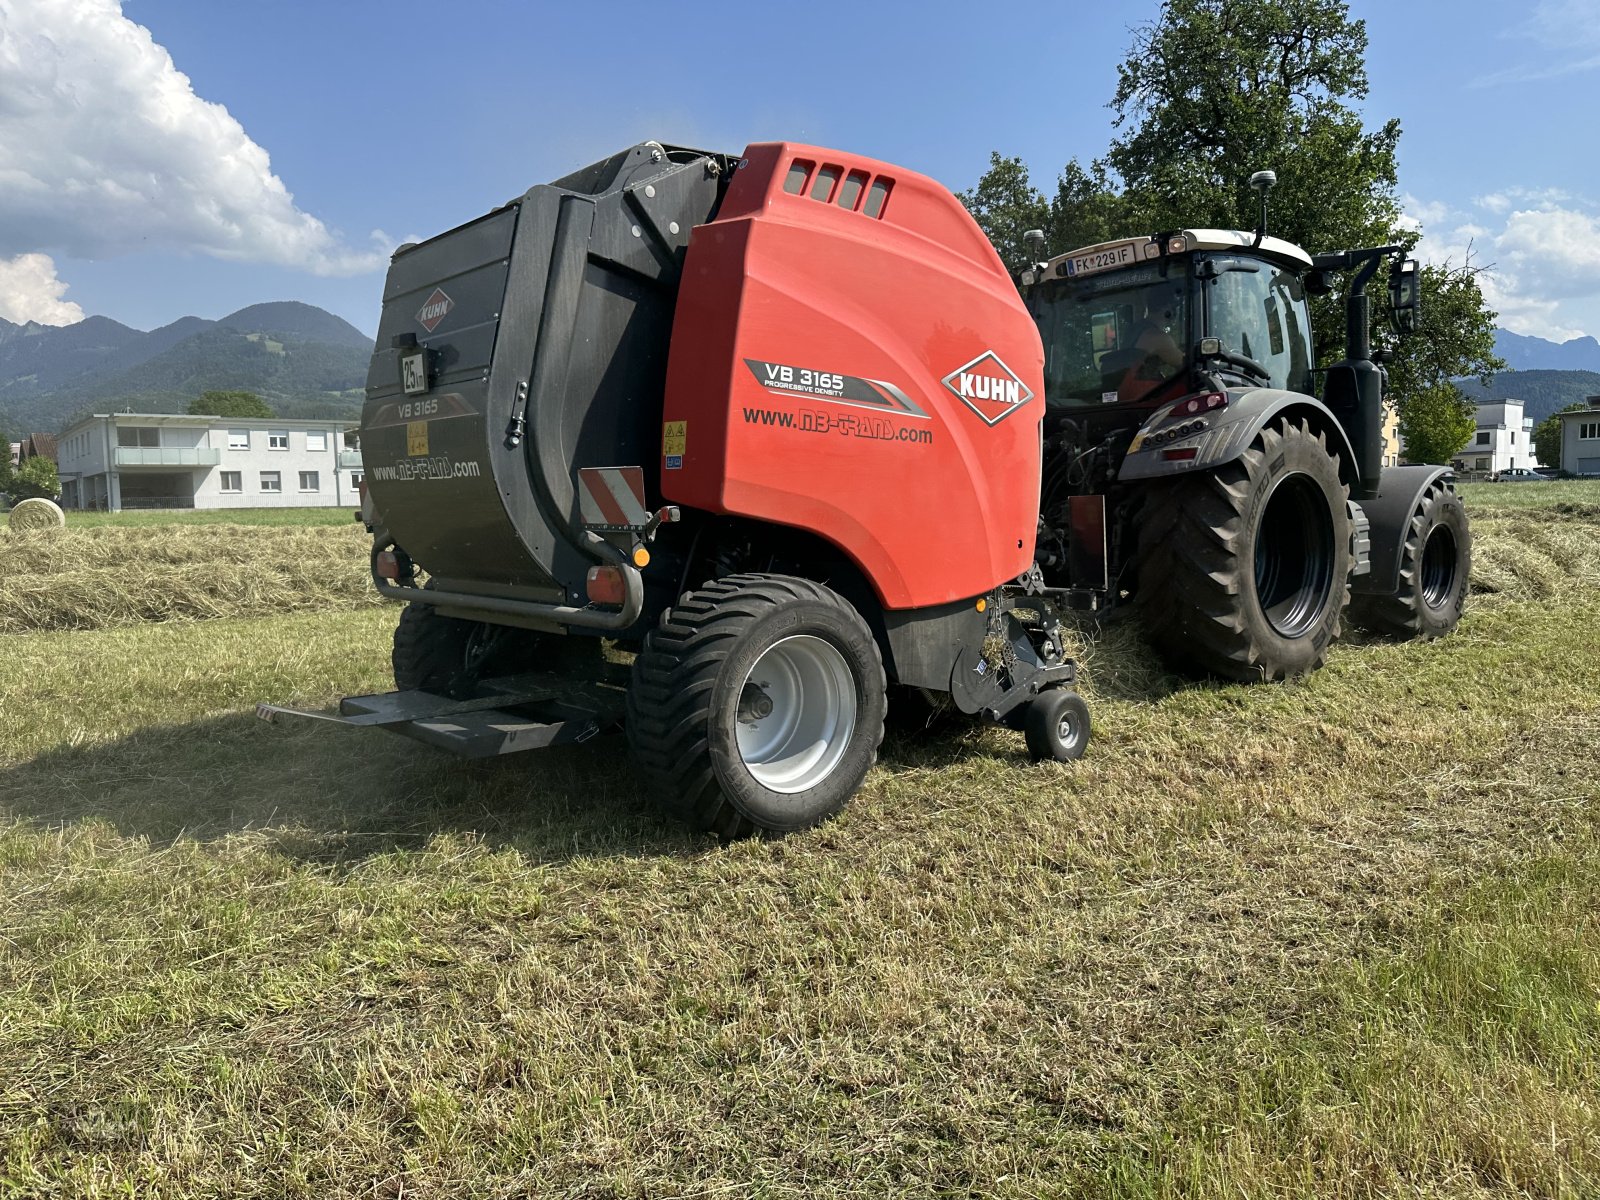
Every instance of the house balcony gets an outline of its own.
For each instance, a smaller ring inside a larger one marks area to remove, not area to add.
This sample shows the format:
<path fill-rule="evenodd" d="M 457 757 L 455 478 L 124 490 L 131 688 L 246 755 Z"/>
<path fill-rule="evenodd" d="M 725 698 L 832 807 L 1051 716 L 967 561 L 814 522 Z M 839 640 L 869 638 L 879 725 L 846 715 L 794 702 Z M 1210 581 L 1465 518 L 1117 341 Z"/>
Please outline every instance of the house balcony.
<path fill-rule="evenodd" d="M 363 466 L 361 452 L 353 450 L 340 450 L 338 457 L 338 465 L 340 469 L 353 470 L 361 470 Z"/>
<path fill-rule="evenodd" d="M 216 467 L 221 461 L 221 450 L 209 448 L 129 447 L 118 447 L 115 451 L 115 465 L 120 468 L 152 467 L 157 468 L 188 467 Z"/>

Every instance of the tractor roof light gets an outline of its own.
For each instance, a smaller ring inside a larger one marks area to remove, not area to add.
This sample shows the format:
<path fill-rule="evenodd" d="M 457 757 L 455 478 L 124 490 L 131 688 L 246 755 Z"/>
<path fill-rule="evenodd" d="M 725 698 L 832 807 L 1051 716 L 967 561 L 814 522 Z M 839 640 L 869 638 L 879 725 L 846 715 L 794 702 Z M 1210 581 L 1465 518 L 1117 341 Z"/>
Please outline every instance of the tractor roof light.
<path fill-rule="evenodd" d="M 1186 252 L 1188 248 L 1188 243 L 1186 238 L 1181 235 L 1170 238 L 1167 245 L 1167 252 L 1170 254 L 1180 254 Z"/>

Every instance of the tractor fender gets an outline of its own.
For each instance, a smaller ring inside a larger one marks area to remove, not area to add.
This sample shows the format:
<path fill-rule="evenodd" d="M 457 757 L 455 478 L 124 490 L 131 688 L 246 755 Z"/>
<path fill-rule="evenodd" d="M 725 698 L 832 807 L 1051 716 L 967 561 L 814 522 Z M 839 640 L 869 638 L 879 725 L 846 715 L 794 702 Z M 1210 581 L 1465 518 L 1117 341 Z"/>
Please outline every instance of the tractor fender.
<path fill-rule="evenodd" d="M 1351 585 L 1354 592 L 1392 595 L 1398 590 L 1402 555 L 1407 529 L 1426 489 L 1442 479 L 1453 485 L 1454 473 L 1451 467 L 1421 465 L 1385 467 L 1381 472 L 1379 494 L 1376 498 L 1363 501 L 1361 506 L 1370 523 L 1370 573 L 1352 578 Z"/>
<path fill-rule="evenodd" d="M 1302 419 L 1325 437 L 1329 450 L 1338 461 L 1341 482 L 1353 486 L 1359 477 L 1354 450 L 1341 423 L 1323 403 L 1305 394 L 1267 388 L 1229 388 L 1226 407 L 1205 409 L 1205 393 L 1189 394 L 1156 409 L 1136 433 L 1117 475 L 1121 482 L 1174 477 L 1215 469 L 1241 456 L 1264 426 L 1283 416 Z M 1194 448 L 1194 457 L 1171 457 L 1171 452 Z"/>

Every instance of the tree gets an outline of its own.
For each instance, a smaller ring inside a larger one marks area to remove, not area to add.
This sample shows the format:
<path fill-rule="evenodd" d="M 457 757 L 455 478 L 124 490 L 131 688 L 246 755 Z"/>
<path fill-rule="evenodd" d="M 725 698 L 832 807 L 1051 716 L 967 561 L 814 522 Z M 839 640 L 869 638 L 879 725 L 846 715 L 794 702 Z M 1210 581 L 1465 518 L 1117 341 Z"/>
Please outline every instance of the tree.
<path fill-rule="evenodd" d="M 47 458 L 36 456 L 26 460 L 15 470 L 9 491 L 15 501 L 35 497 L 53 499 L 60 494 L 60 484 L 56 464 Z"/>
<path fill-rule="evenodd" d="M 1133 234 L 1188 227 L 1254 226 L 1260 201 L 1247 184 L 1255 170 L 1272 169 L 1279 180 L 1270 194 L 1269 232 L 1312 251 L 1369 246 L 1414 247 L 1420 234 L 1402 224 L 1396 193 L 1399 122 L 1391 120 L 1369 131 L 1352 105 L 1367 97 L 1366 27 L 1350 17 L 1344 0 L 1166 0 L 1157 19 L 1136 29 L 1112 101 L 1114 136 L 1104 156 L 1085 167 L 1072 160 L 1062 171 L 1046 224 L 1053 252 Z M 1384 304 L 1374 303 L 1374 344 L 1393 351 L 1390 394 L 1402 412 L 1415 399 L 1436 415 L 1445 381 L 1456 376 L 1488 377 L 1505 364 L 1493 355 L 1493 312 L 1485 308 L 1475 265 L 1425 267 L 1421 281 L 1423 319 L 1420 331 L 1400 342 L 1383 325 Z M 1024 163 L 995 154 L 988 174 L 963 199 L 983 197 L 973 215 L 1010 262 L 1020 256 L 1010 246 L 1026 222 L 1039 223 L 1034 190 Z M 1318 352 L 1324 364 L 1342 356 L 1343 304 L 1337 295 L 1312 300 L 1314 324 L 1325 333 Z M 1380 301 L 1385 277 L 1380 272 L 1371 290 Z"/>
<path fill-rule="evenodd" d="M 1399 432 L 1407 460 L 1416 463 L 1448 463 L 1453 455 L 1463 448 L 1476 430 L 1476 408 L 1458 388 L 1447 381 L 1431 385 L 1412 396 L 1409 403 L 1401 407 L 1399 417 Z"/>
<path fill-rule="evenodd" d="M 211 415 L 225 417 L 263 418 L 271 419 L 276 416 L 274 410 L 255 394 L 245 391 L 206 390 L 201 396 L 190 403 L 187 410 L 190 415 Z"/>
<path fill-rule="evenodd" d="M 1590 410 L 1591 406 L 1582 402 L 1573 402 L 1547 417 L 1536 425 L 1532 433 L 1535 456 L 1542 466 L 1555 469 L 1560 467 L 1561 459 L 1562 425 L 1559 413 Z"/>
<path fill-rule="evenodd" d="M 1018 157 L 1004 158 L 997 152 L 990 152 L 990 166 L 974 189 L 958 194 L 958 199 L 967 207 L 1007 265 L 1015 268 L 1026 259 L 1022 234 L 1031 229 L 1045 229 L 1050 223 L 1051 209 L 1044 197 L 1029 181 L 1027 168 Z"/>

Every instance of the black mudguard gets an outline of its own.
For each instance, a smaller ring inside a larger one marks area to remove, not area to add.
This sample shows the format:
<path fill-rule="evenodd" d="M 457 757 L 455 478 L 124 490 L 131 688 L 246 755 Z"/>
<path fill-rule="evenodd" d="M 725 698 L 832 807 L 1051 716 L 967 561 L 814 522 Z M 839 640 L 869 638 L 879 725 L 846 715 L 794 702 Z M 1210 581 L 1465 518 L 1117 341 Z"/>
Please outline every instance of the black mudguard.
<path fill-rule="evenodd" d="M 1386 467 L 1381 471 L 1378 497 L 1362 502 L 1362 507 L 1370 523 L 1370 573 L 1351 579 L 1353 592 L 1392 595 L 1398 590 L 1402 553 L 1407 529 L 1425 490 L 1441 478 L 1453 483 L 1455 473 L 1448 467 L 1425 465 Z"/>
<path fill-rule="evenodd" d="M 1315 398 L 1295 392 L 1258 388 L 1233 388 L 1227 390 L 1227 407 L 1193 414 L 1186 410 L 1197 394 L 1189 394 L 1154 411 L 1134 437 L 1118 473 L 1119 480 L 1127 482 L 1180 476 L 1215 469 L 1242 455 L 1263 427 L 1284 415 L 1303 418 L 1326 437 L 1329 449 L 1339 460 L 1341 481 L 1352 486 L 1358 481 L 1357 460 L 1349 438 L 1331 411 Z M 1192 459 L 1170 459 L 1164 452 L 1193 447 L 1197 452 Z"/>

